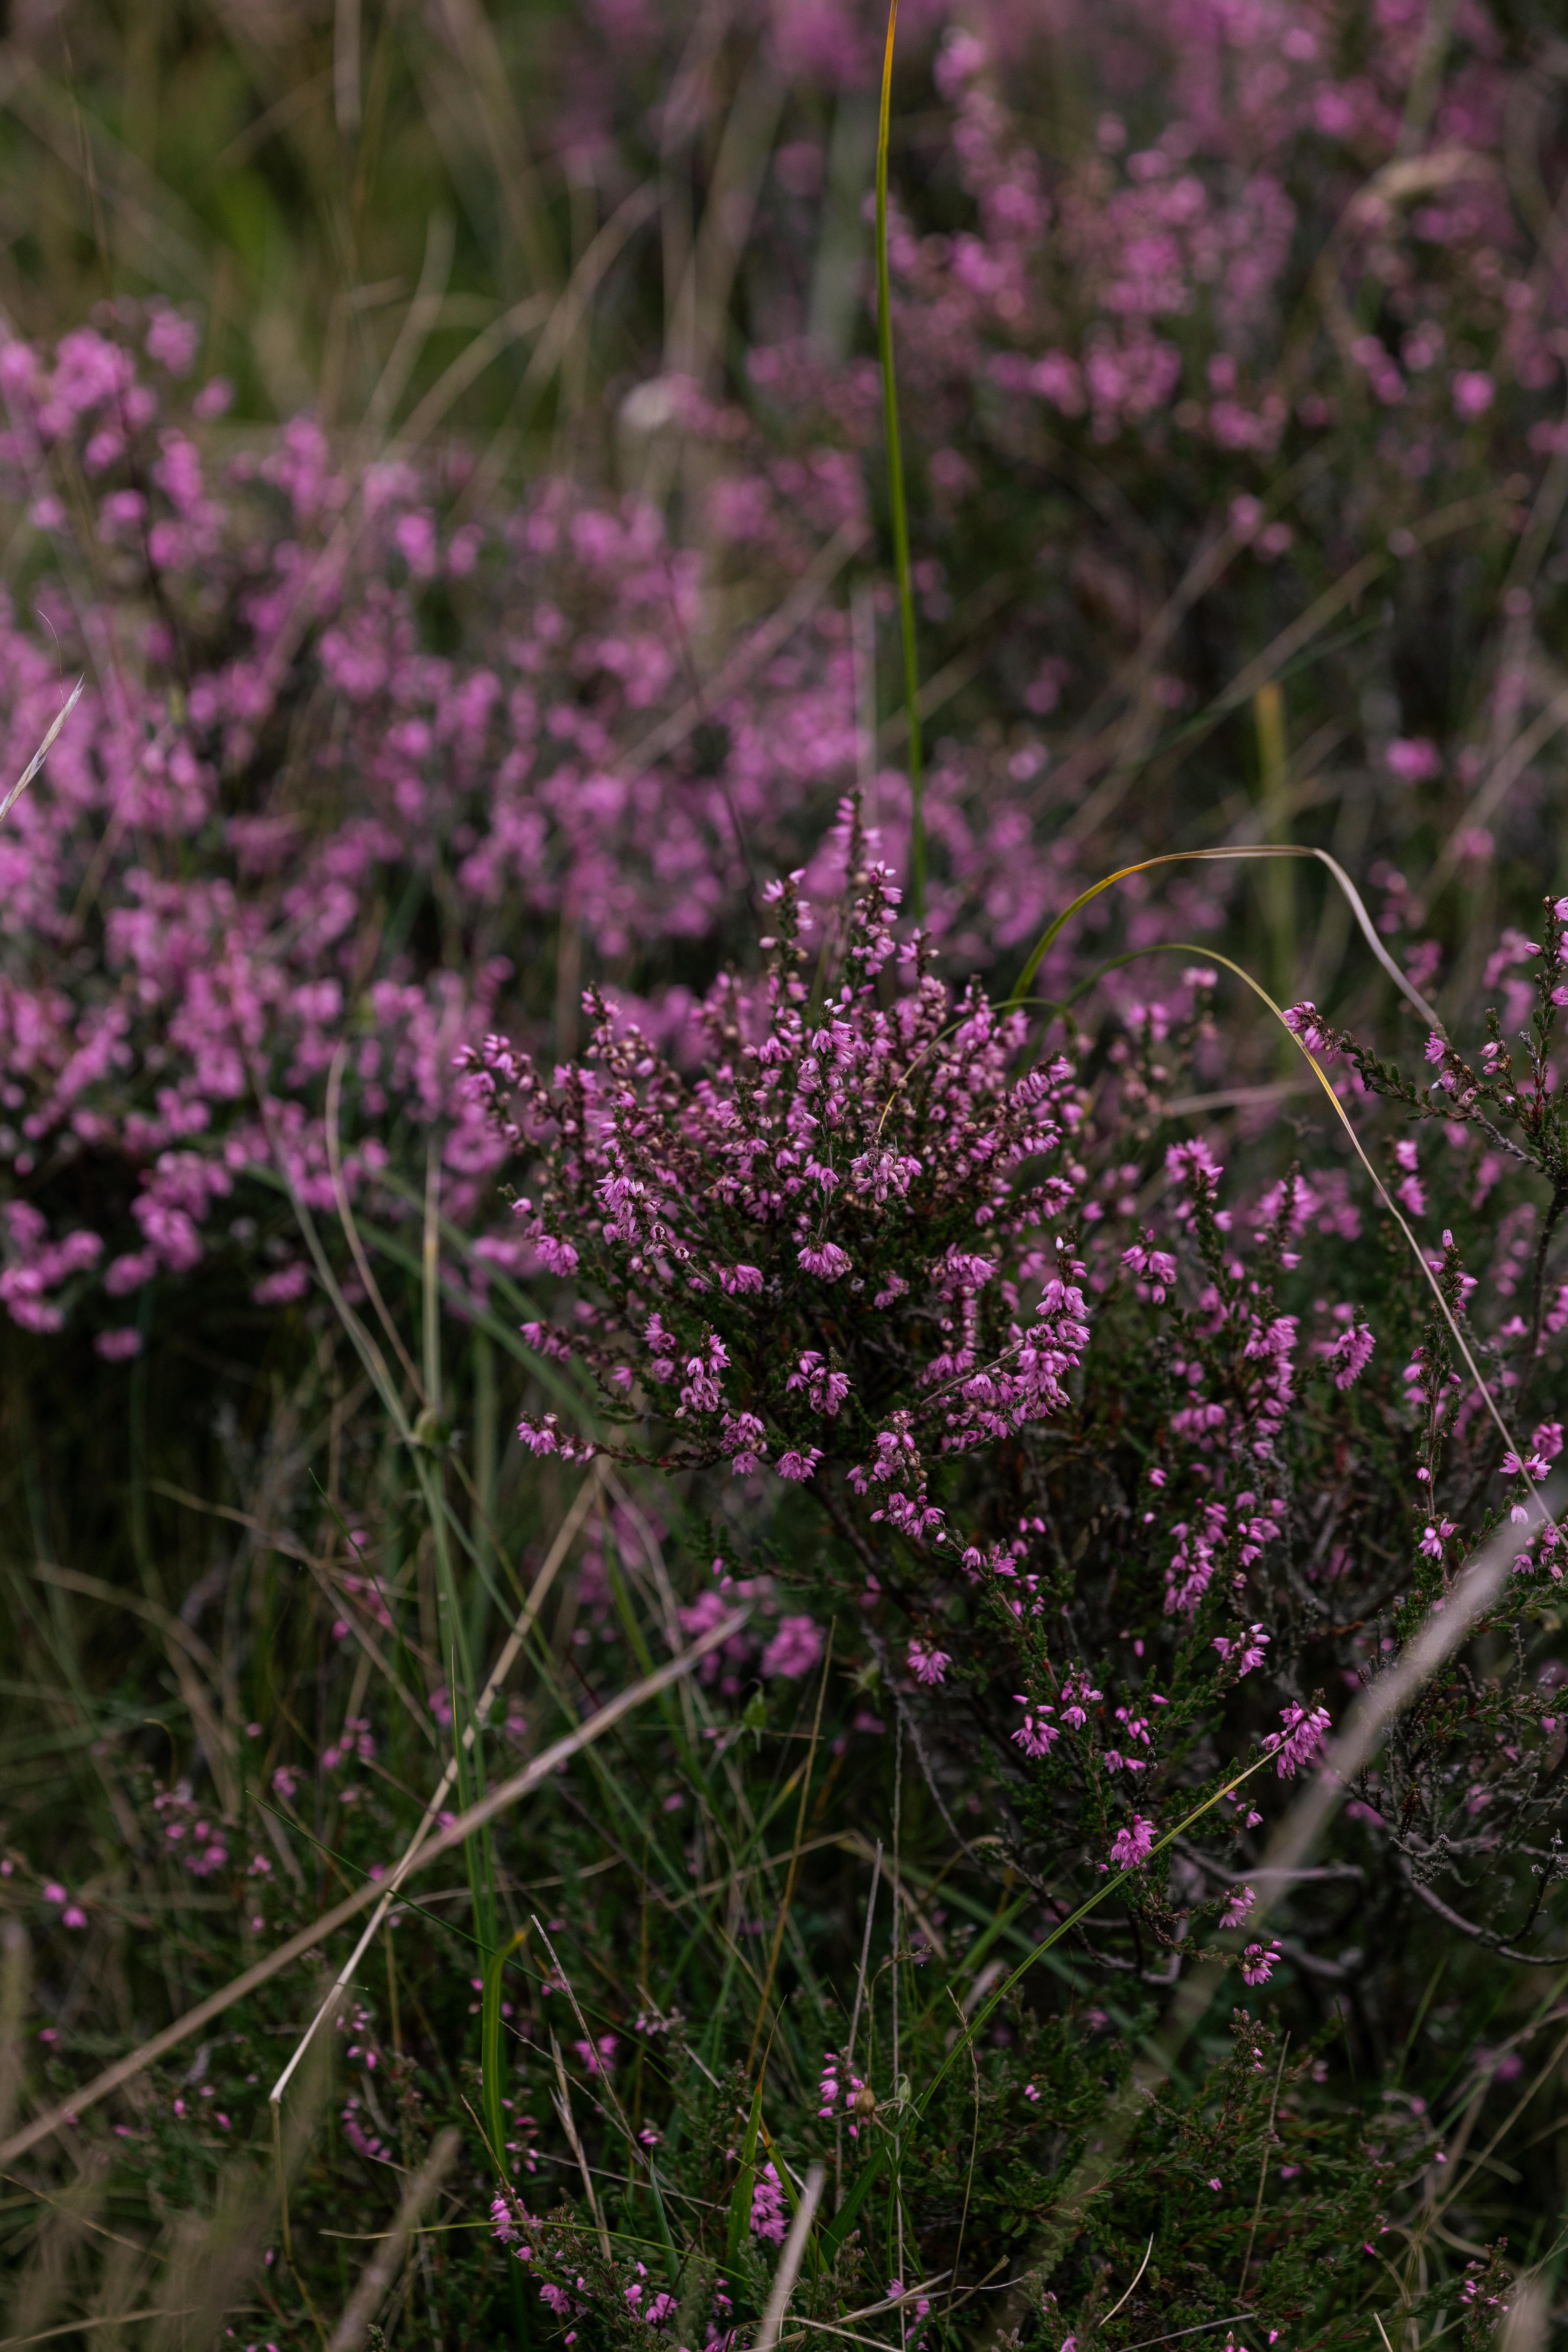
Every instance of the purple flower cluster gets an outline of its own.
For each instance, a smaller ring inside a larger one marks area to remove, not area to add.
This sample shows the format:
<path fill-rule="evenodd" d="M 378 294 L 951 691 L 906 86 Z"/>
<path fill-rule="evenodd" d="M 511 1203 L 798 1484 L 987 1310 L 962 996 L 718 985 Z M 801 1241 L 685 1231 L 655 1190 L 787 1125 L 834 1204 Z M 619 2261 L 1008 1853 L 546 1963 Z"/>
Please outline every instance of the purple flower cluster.
<path fill-rule="evenodd" d="M 641 1030 L 591 996 L 592 1038 L 584 1062 L 546 1080 L 530 1055 L 494 1037 L 466 1059 L 471 1089 L 510 1148 L 535 1167 L 515 1208 L 532 1263 L 579 1286 L 574 1318 L 535 1338 L 593 1377 L 601 1414 L 645 1432 L 618 1451 L 667 1463 L 728 1461 L 732 1476 L 810 1483 L 831 1463 L 883 1520 L 917 1542 L 944 1542 L 943 1512 L 928 1499 L 928 1458 L 984 1447 L 1056 1414 L 1089 1337 L 1080 1267 L 1063 1244 L 1046 1251 L 1032 1238 L 1040 1223 L 1068 1211 L 1082 1176 L 1072 1146 L 1080 1109 L 1070 1060 L 1012 1075 L 1027 1017 L 996 1011 L 973 988 L 956 1003 L 910 951 L 911 987 L 882 1001 L 897 893 L 850 809 L 840 826 L 849 886 L 842 981 L 814 1008 L 801 970 L 814 918 L 794 876 L 773 893 L 773 972 L 758 991 L 721 981 L 700 1012 L 710 1055 L 706 1076 L 688 1086 Z M 535 1453 L 590 1450 L 552 1415 L 523 1418 L 519 1433 Z"/>

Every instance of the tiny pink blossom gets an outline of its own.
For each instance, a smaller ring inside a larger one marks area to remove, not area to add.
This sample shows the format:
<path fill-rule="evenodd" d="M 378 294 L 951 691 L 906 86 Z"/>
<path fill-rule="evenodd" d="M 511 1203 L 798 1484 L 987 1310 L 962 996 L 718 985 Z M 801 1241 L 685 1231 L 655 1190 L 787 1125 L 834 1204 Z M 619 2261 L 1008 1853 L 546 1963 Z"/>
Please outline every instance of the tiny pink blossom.
<path fill-rule="evenodd" d="M 1280 1711 L 1284 1730 L 1267 1735 L 1262 1742 L 1265 1751 L 1275 1755 L 1279 1777 L 1290 1778 L 1313 1758 L 1321 1745 L 1331 1720 L 1326 1708 L 1320 1706 L 1308 1710 L 1292 1702 Z"/>
<path fill-rule="evenodd" d="M 1055 1711 L 1050 1706 L 1037 1706 L 1023 1695 L 1016 1695 L 1016 1702 L 1025 1707 L 1024 1723 L 1009 1736 L 1032 1760 L 1046 1757 L 1060 1735 L 1058 1727 L 1046 1722 L 1044 1718 Z"/>
<path fill-rule="evenodd" d="M 783 1618 L 773 1637 L 763 1652 L 759 1667 L 763 1678 L 780 1676 L 796 1680 L 812 1670 L 822 1656 L 825 1644 L 822 1632 L 810 1615 L 801 1614 Z"/>
<path fill-rule="evenodd" d="M 1334 1033 L 1321 1018 L 1315 1004 L 1308 999 L 1288 1008 L 1283 1014 L 1285 1024 L 1310 1053 L 1331 1058 L 1339 1051 L 1339 1042 Z"/>
<path fill-rule="evenodd" d="M 143 1343 L 141 1332 L 133 1327 L 119 1327 L 104 1330 L 96 1335 L 93 1344 L 96 1352 L 104 1361 L 116 1362 L 130 1360 L 142 1354 Z"/>
<path fill-rule="evenodd" d="M 1454 374 L 1450 387 L 1456 413 L 1465 421 L 1475 421 L 1492 406 L 1496 394 L 1496 383 L 1489 373 L 1478 370 L 1462 370 Z"/>
<path fill-rule="evenodd" d="M 1385 747 L 1384 760 L 1389 772 L 1401 782 L 1413 785 L 1431 781 L 1441 772 L 1441 756 L 1435 742 L 1426 738 L 1394 738 Z"/>
<path fill-rule="evenodd" d="M 1152 1850 L 1154 1825 L 1152 1822 L 1134 1813 L 1131 1823 L 1119 1832 L 1111 1846 L 1110 1858 L 1113 1864 L 1121 1869 L 1142 1867 L 1147 1861 Z"/>

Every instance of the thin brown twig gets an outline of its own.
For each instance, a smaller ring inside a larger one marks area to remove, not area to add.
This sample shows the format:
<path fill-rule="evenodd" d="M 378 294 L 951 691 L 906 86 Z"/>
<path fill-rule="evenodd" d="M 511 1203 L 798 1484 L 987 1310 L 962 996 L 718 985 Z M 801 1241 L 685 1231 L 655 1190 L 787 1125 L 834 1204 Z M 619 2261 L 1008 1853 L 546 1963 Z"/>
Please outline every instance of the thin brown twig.
<path fill-rule="evenodd" d="M 327 2352 L 355 2352 L 392 2285 L 406 2243 L 425 2208 L 432 2201 L 458 2152 L 459 2133 L 449 2126 L 438 2135 L 418 2173 L 406 2183 L 394 2225 L 373 2254 L 331 2337 Z"/>
<path fill-rule="evenodd" d="M 372 1881 L 318 1917 L 234 1979 L 0 2144 L 0 2165 L 10 2163 L 136 2076 L 231 2006 L 263 1985 L 378 1899 L 384 1883 Z M 688 1674 L 746 1622 L 748 1612 L 736 1611 L 699 1638 L 690 1648 L 610 1700 L 567 1736 L 541 1752 L 524 1770 L 498 1785 L 415 1855 L 408 1866 L 409 1875 L 439 1861 L 497 1815 L 552 1777 L 572 1757 L 604 1736 L 629 1713 Z"/>

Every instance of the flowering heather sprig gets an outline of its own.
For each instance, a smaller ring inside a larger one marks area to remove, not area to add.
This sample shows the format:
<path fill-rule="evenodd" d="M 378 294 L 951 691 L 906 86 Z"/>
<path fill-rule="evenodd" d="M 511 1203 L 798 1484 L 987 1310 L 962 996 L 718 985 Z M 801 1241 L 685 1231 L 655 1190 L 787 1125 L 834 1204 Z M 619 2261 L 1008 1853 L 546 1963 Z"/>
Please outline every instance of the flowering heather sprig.
<path fill-rule="evenodd" d="M 595 1378 L 605 1417 L 646 1433 L 616 1451 L 666 1464 L 729 1462 L 732 1475 L 806 1483 L 837 1469 L 912 1542 L 943 1541 L 942 1513 L 928 1501 L 926 1456 L 972 1451 L 1059 1412 L 1089 1334 L 1079 1264 L 1063 1240 L 1042 1251 L 1037 1228 L 1069 1215 L 1083 1173 L 1073 1154 L 1080 1108 L 1071 1063 L 1012 1075 L 1027 1016 L 992 1009 L 973 988 L 955 1004 L 915 959 L 910 990 L 884 1006 L 877 989 L 898 894 L 847 807 L 851 879 L 840 986 L 812 1016 L 799 968 L 807 914 L 794 875 L 771 898 L 773 971 L 760 992 L 721 981 L 701 1011 L 710 1057 L 699 1079 L 682 1079 L 638 1029 L 591 994 L 592 1035 L 584 1061 L 547 1082 L 530 1058 L 496 1038 L 460 1060 L 506 1144 L 535 1163 L 516 1211 L 534 1261 L 575 1285 L 590 1313 L 546 1336 Z M 584 1451 L 552 1415 L 524 1417 L 519 1432 L 535 1452 Z"/>
<path fill-rule="evenodd" d="M 913 1641 L 909 1644 L 906 1655 L 909 1667 L 918 1682 L 928 1686 L 939 1685 L 944 1682 L 947 1670 L 952 1662 L 951 1654 L 933 1645 Z"/>
<path fill-rule="evenodd" d="M 1060 1735 L 1059 1727 L 1044 1720 L 1054 1712 L 1052 1706 L 1033 1705 L 1021 1695 L 1016 1695 L 1025 1710 L 1022 1724 L 1010 1734 L 1010 1738 L 1031 1760 L 1046 1757 Z"/>
<path fill-rule="evenodd" d="M 1136 1813 L 1118 1832 L 1110 1847 L 1110 1861 L 1117 1869 L 1142 1868 L 1152 1851 L 1155 1835 L 1155 1824 L 1151 1821 Z"/>
<path fill-rule="evenodd" d="M 776 2244 L 782 2243 L 787 2225 L 784 2191 L 774 2165 L 770 2158 L 753 2179 L 750 2224 L 753 2237 Z"/>
<path fill-rule="evenodd" d="M 1277 1772 L 1280 1778 L 1290 1778 L 1313 1759 L 1332 1721 L 1326 1708 L 1320 1706 L 1308 1709 L 1294 1702 L 1280 1711 L 1284 1729 L 1266 1735 L 1262 1744 L 1266 1752 L 1275 1756 Z"/>
<path fill-rule="evenodd" d="M 1363 1317 L 1355 1316 L 1333 1341 L 1324 1343 L 1321 1350 L 1325 1363 L 1332 1368 L 1334 1387 L 1342 1392 L 1354 1385 L 1371 1360 L 1375 1347 L 1375 1337 Z"/>

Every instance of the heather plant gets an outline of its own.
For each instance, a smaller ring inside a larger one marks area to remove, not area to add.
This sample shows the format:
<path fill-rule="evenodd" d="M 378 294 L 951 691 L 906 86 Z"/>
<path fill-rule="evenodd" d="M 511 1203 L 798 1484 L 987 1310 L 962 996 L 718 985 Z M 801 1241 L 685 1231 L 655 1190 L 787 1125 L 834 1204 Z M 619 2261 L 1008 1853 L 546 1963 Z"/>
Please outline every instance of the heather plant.
<path fill-rule="evenodd" d="M 1232 1204 L 1223 1166 L 1201 1139 L 1165 1143 L 1160 1099 L 1212 1018 L 1213 971 L 1189 970 L 1180 1003 L 1145 1007 L 1131 1116 L 1110 1039 L 1100 1090 L 1085 1087 L 1082 1048 L 1020 1059 L 1029 1013 L 950 996 L 929 972 L 885 1009 L 889 886 L 850 819 L 842 976 L 812 1010 L 795 886 L 775 892 L 774 974 L 748 1007 L 731 981 L 709 1003 L 713 1057 L 700 1081 L 685 1086 L 637 1033 L 602 1017 L 586 1064 L 549 1085 L 498 1039 L 477 1056 L 477 1078 L 514 1151 L 544 1150 L 535 1191 L 513 1203 L 539 1260 L 574 1289 L 574 1314 L 527 1332 L 542 1352 L 592 1374 L 599 1421 L 629 1425 L 612 1455 L 669 1472 L 729 1467 L 713 1525 L 749 1527 L 771 1490 L 793 1530 L 812 1502 L 838 1541 L 782 1537 L 780 1556 L 816 1558 L 836 1607 L 855 1607 L 874 1657 L 927 1720 L 921 1759 L 955 1740 L 955 1787 L 1014 1764 L 1001 1855 L 1042 1889 L 1078 1842 L 1116 1864 L 1142 1864 L 1162 1823 L 1160 1792 L 1180 1805 L 1225 1759 L 1217 1728 L 1233 1709 L 1289 1779 L 1312 1758 L 1329 1721 L 1324 1688 L 1357 1687 L 1422 1623 L 1503 1511 L 1523 1523 L 1563 1438 L 1551 1419 L 1506 1449 L 1489 1388 L 1464 1377 L 1476 1362 L 1513 1415 L 1554 1389 L 1552 1353 L 1568 1319 L 1549 1246 L 1563 1201 L 1550 1039 L 1562 991 L 1561 908 L 1549 908 L 1523 1094 L 1495 1032 L 1484 1082 L 1436 1032 L 1426 1055 L 1441 1076 L 1423 1089 L 1298 1007 L 1286 1017 L 1313 1047 L 1349 1053 L 1364 1086 L 1445 1123 L 1446 1167 L 1421 1171 L 1415 1140 L 1393 1142 L 1396 1198 L 1420 1226 L 1445 1220 L 1424 1272 L 1372 1247 L 1350 1171 L 1319 1156 Z M 1418 1893 L 1462 1864 L 1475 1890 L 1526 1864 L 1541 1885 L 1512 1881 L 1532 1922 L 1547 1898 L 1543 1760 L 1557 1725 L 1516 1646 L 1513 1664 L 1424 1709 L 1392 1804 L 1360 1796 Z M 1468 1274 L 1465 1247 L 1508 1151 L 1539 1180 L 1505 1214 L 1507 1257 Z M 1517 1592 L 1496 1626 L 1525 1625 L 1562 1571 L 1550 1519 L 1520 1552 Z M 1229 1891 L 1246 1874 L 1213 1856 L 1184 1891 L 1236 1926 L 1250 1904 Z M 586 1457 L 595 1444 L 550 1411 L 520 1424 L 535 1454 Z M 1321 1296 L 1331 1260 L 1353 1242 L 1363 1296 Z M 1103 1586 L 1086 1594 L 1075 1571 L 1092 1546 L 1115 1559 Z M 1490 1893 L 1471 1932 L 1497 1944 L 1509 1899 Z M 734 1573 L 721 1554 L 715 1590 L 686 1622 L 710 1623 Z M 1248 1948 L 1257 1980 L 1267 1982 L 1276 1945 Z M 1471 1779 L 1461 1790 L 1453 1736 L 1460 1720 Z M 1258 1827 L 1257 1796 L 1231 1799 L 1237 1822 Z"/>
<path fill-rule="evenodd" d="M 701 1011 L 708 1054 L 685 1076 L 590 995 L 586 1057 L 548 1078 L 499 1037 L 468 1056 L 464 1083 L 517 1167 L 513 1215 L 548 1306 L 523 1336 L 563 1388 L 523 1402 L 522 1448 L 547 1469 L 584 1461 L 582 1570 L 552 1643 L 531 1636 L 559 1544 L 522 1609 L 541 1696 L 465 1745 L 449 1617 L 405 1476 L 372 1475 L 302 1550 L 327 1605 L 314 1630 L 281 1616 L 239 1672 L 257 1690 L 330 1634 L 315 1759 L 282 1717 L 253 1767 L 213 1725 L 216 1801 L 130 1757 L 118 1771 L 134 1879 L 68 1885 L 14 1843 L 5 1865 L 24 1909 L 60 1946 L 199 1901 L 265 1943 L 316 1935 L 310 1874 L 384 1876 L 410 1773 L 455 1738 L 465 1805 L 560 1721 L 581 1724 L 661 1648 L 696 1661 L 666 1714 L 545 1790 L 531 1863 L 507 1835 L 443 1904 L 395 1889 L 382 1990 L 362 1974 L 331 2033 L 346 2081 L 330 2144 L 294 2172 L 255 2311 L 279 2343 L 329 2297 L 344 2179 L 418 2164 L 438 2118 L 459 2121 L 465 2146 L 437 2231 L 441 2261 L 404 2273 L 439 2331 L 715 2341 L 759 2321 L 794 2213 L 826 2188 L 790 2325 L 969 2331 L 966 2303 L 1003 2279 L 1002 2332 L 1052 2344 L 1215 2324 L 1304 2344 L 1357 2342 L 1369 2305 L 1415 2326 L 1461 2316 L 1483 2342 L 1508 2297 L 1521 2207 L 1500 2210 L 1466 2145 L 1552 2010 L 1516 2009 L 1502 2050 L 1456 2050 L 1437 2105 L 1404 2078 L 1438 1930 L 1458 1981 L 1486 1956 L 1555 1969 L 1557 1531 L 1530 1500 L 1562 1433 L 1544 1424 L 1504 1460 L 1431 1289 L 1322 1127 L 1269 1184 L 1229 1171 L 1170 1108 L 1215 1031 L 1215 972 L 1194 965 L 1130 1028 L 951 992 L 896 935 L 896 891 L 851 805 L 839 833 L 844 902 L 813 909 L 791 878 L 770 894 L 766 976 L 718 982 Z M 1391 1138 L 1402 1213 L 1430 1244 L 1442 1298 L 1505 1411 L 1556 1373 L 1563 1324 L 1547 1249 L 1520 1313 L 1530 1208 L 1550 1216 L 1554 1077 L 1548 1070 L 1563 918 L 1550 907 L 1536 993 L 1522 1145 L 1505 1270 L 1467 1276 L 1468 1234 L 1491 1230 L 1473 1164 L 1521 1094 L 1509 1072 L 1488 1097 L 1444 1035 L 1415 1081 L 1295 1007 L 1304 1043 L 1362 1074 L 1347 1096 L 1372 1153 L 1378 1097 L 1416 1115 L 1460 1105 L 1426 1166 Z M 259 2137 L 282 1986 L 268 1969 L 241 2011 L 104 2135 L 79 2027 L 45 2028 L 54 2092 L 132 2193 L 192 2197 L 233 2136 Z M 1460 1588 L 1459 1565 L 1510 1512 L 1529 1519 L 1507 1587 L 1357 1775 L 1314 1866 L 1271 1885 L 1266 1840 L 1350 1690 L 1375 1690 Z M 1228 1990 L 1190 2064 L 1140 2081 L 1137 2057 L 1164 1991 L 1206 1971 Z M 428 1425 L 439 1495 L 459 1498 L 458 1460 Z M 637 1960 L 628 1976 L 621 1879 L 638 1890 Z M 1493 2251 L 1452 2266 L 1454 2236 Z"/>

